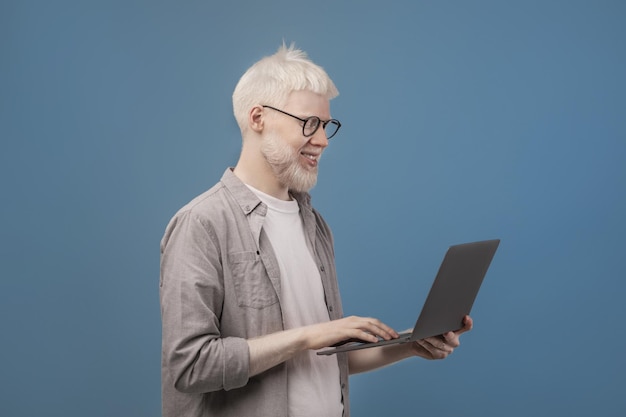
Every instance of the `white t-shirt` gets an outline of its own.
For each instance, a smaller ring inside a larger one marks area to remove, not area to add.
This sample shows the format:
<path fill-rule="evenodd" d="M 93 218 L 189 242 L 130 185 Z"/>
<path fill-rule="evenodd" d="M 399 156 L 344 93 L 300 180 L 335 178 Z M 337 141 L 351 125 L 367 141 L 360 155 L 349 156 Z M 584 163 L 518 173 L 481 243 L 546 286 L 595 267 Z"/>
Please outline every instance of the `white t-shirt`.
<path fill-rule="evenodd" d="M 281 292 L 280 297 L 285 329 L 289 329 L 329 321 L 320 274 L 305 236 L 297 202 L 280 200 L 248 186 L 268 207 L 263 227 L 269 238 L 278 260 L 281 276 Z M 310 350 L 301 353 L 287 362 L 288 380 L 289 417 L 342 417 L 343 411 L 340 383 L 340 374 L 336 355 L 320 356 Z"/>

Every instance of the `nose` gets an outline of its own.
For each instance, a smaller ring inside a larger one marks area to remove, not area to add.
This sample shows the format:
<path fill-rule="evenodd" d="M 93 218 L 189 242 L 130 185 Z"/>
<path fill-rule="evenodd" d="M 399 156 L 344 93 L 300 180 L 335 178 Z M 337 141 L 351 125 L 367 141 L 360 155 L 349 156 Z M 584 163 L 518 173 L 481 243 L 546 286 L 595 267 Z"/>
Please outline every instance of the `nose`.
<path fill-rule="evenodd" d="M 314 135 L 310 137 L 309 141 L 312 145 L 317 146 L 324 148 L 328 147 L 329 141 L 326 135 L 325 129 L 320 126 L 320 128 L 316 131 Z"/>

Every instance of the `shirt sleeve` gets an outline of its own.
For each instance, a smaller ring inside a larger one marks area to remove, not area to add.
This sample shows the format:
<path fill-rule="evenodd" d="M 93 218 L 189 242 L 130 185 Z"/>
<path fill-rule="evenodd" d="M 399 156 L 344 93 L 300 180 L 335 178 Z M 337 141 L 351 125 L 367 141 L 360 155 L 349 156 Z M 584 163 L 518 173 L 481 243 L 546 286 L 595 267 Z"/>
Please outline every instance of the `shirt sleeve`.
<path fill-rule="evenodd" d="M 235 389 L 247 384 L 249 376 L 249 349 L 246 339 L 235 337 L 220 337 L 220 315 L 224 298 L 223 274 L 219 244 L 209 225 L 190 210 L 176 215 L 169 224 L 161 243 L 161 268 L 160 287 L 163 351 L 163 365 L 168 371 L 176 389 L 188 393 L 199 393 Z"/>

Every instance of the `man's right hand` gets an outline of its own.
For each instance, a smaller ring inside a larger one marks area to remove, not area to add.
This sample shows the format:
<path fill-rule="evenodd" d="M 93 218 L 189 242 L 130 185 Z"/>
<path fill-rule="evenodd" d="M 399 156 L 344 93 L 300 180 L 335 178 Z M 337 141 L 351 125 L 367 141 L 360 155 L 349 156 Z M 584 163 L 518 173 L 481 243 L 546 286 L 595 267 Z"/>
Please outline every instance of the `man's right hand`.
<path fill-rule="evenodd" d="M 350 340 L 360 340 L 366 342 L 376 342 L 381 338 L 385 340 L 389 340 L 398 337 L 398 333 L 393 329 L 377 319 L 373 318 L 354 316 L 348 317 L 305 327 L 307 338 L 307 348 L 315 350 L 340 344 Z"/>

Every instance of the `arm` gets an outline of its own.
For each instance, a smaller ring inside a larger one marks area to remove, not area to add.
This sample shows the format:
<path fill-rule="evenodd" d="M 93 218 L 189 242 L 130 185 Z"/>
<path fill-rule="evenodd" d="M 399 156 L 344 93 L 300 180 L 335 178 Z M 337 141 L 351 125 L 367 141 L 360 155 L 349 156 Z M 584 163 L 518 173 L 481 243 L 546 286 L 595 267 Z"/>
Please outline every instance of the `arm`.
<path fill-rule="evenodd" d="M 472 319 L 467 315 L 464 319 L 464 325 L 462 329 L 439 336 L 428 338 L 411 343 L 407 343 L 398 345 L 382 346 L 377 348 L 366 349 L 349 352 L 349 364 L 350 374 L 354 374 L 374 370 L 413 356 L 419 356 L 426 359 L 444 359 L 454 351 L 460 344 L 460 335 L 472 329 L 473 323 Z"/>
<path fill-rule="evenodd" d="M 219 315 L 223 308 L 224 296 L 223 274 L 220 258 L 220 250 L 210 228 L 195 214 L 188 211 L 177 214 L 169 224 L 161 244 L 161 271 L 160 294 L 162 322 L 163 354 L 163 364 L 165 368 L 166 384 L 173 386 L 178 392 L 195 393 L 234 389 L 245 385 L 248 381 L 249 352 L 245 339 L 234 337 L 222 337 Z"/>
<path fill-rule="evenodd" d="M 369 342 L 376 342 L 380 336 L 386 340 L 399 336 L 395 331 L 378 320 L 371 318 L 353 316 L 346 318 L 276 333 L 248 340 L 250 355 L 250 365 L 249 376 L 253 376 L 294 357 L 299 352 L 310 349 L 316 350 L 324 347 L 328 347 L 345 340 L 355 338 Z"/>

